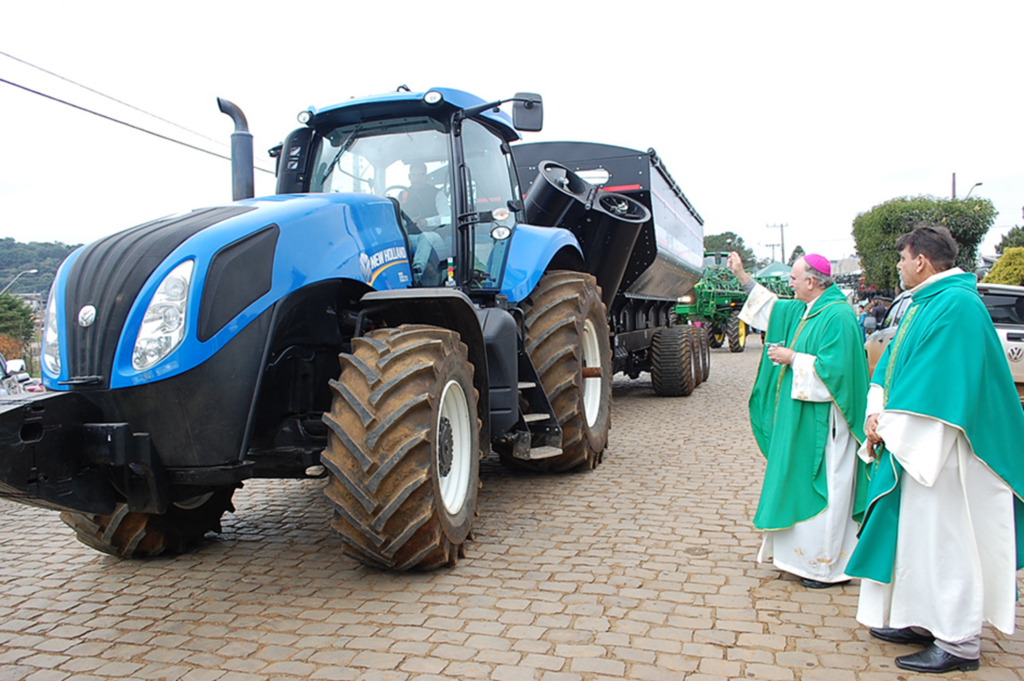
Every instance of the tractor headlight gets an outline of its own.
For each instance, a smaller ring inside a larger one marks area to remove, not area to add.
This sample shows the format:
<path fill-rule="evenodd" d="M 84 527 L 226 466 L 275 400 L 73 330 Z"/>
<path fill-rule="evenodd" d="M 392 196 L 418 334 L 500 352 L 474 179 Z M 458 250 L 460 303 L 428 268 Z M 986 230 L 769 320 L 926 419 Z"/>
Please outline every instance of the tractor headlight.
<path fill-rule="evenodd" d="M 55 294 L 58 283 L 55 279 L 49 293 L 45 315 L 45 322 L 43 334 L 43 357 L 46 368 L 53 376 L 59 376 L 61 371 L 60 344 L 57 322 L 57 311 L 55 301 Z"/>
<path fill-rule="evenodd" d="M 151 367 L 166 357 L 181 344 L 185 334 L 188 297 L 194 265 L 194 260 L 189 260 L 179 265 L 167 275 L 158 287 L 145 313 L 134 348 L 132 362 L 133 368 L 140 371 Z"/>

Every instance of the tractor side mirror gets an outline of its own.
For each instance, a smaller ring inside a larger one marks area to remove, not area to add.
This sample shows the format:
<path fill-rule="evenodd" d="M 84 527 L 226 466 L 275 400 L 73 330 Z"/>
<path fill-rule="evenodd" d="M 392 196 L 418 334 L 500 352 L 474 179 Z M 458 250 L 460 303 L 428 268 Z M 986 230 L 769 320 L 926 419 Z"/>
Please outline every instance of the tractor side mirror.
<path fill-rule="evenodd" d="M 529 132 L 537 132 L 542 129 L 543 121 L 543 114 L 542 99 L 539 94 L 522 92 L 515 95 L 513 105 L 513 125 L 517 130 Z"/>

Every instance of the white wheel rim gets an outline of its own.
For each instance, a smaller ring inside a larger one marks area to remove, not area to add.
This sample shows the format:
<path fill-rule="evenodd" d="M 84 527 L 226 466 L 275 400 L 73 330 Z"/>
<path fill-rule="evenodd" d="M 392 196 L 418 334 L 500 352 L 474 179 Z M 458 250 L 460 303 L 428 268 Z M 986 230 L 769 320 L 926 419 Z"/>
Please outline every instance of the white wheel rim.
<path fill-rule="evenodd" d="M 588 427 L 593 426 L 597 419 L 601 405 L 601 393 L 602 377 L 583 378 L 583 401 L 585 416 Z M 601 368 L 600 346 L 595 325 L 590 319 L 585 319 L 582 342 L 583 360 L 583 367 L 596 367 Z"/>
<path fill-rule="evenodd" d="M 452 430 L 452 459 L 450 468 L 446 474 L 442 474 L 442 467 L 440 459 L 440 441 L 435 448 L 435 454 L 441 498 L 445 508 L 451 514 L 456 514 L 463 508 L 469 493 L 471 465 L 475 447 L 472 438 L 470 415 L 466 395 L 461 385 L 457 381 L 451 380 L 444 386 L 439 414 L 435 432 L 440 436 L 442 420 L 447 418 Z"/>

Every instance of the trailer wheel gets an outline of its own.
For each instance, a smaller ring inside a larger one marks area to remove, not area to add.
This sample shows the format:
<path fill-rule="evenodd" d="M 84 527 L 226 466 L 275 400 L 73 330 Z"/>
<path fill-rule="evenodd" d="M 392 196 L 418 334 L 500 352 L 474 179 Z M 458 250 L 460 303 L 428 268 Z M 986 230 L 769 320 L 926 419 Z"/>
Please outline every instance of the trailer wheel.
<path fill-rule="evenodd" d="M 699 327 L 693 326 L 687 326 L 691 349 L 691 353 L 694 359 L 693 364 L 694 388 L 700 387 L 704 380 L 704 373 L 705 357 L 700 339 L 700 335 L 703 333 Z"/>
<path fill-rule="evenodd" d="M 700 343 L 700 349 L 703 359 L 703 381 L 709 380 L 711 365 L 710 340 L 707 332 L 703 327 L 698 330 L 698 336 Z"/>
<path fill-rule="evenodd" d="M 651 346 L 651 369 L 652 387 L 658 396 L 686 396 L 691 394 L 695 387 L 696 362 L 693 354 L 690 327 L 684 326 L 659 328 L 653 335 Z"/>
<path fill-rule="evenodd" d="M 716 323 L 708 329 L 709 344 L 711 348 L 718 348 L 722 347 L 726 339 L 726 335 L 721 325 Z"/>
<path fill-rule="evenodd" d="M 534 461 L 505 458 L 505 462 L 517 467 L 537 471 L 561 471 L 596 468 L 602 460 L 609 434 L 612 378 L 611 351 L 606 309 L 594 276 L 572 271 L 551 271 L 544 275 L 528 298 L 521 305 L 525 319 L 525 346 L 563 431 L 562 454 Z M 599 375 L 584 376 L 587 370 L 599 369 Z"/>
<path fill-rule="evenodd" d="M 330 384 L 334 393 L 332 409 L 322 418 L 329 428 L 328 445 L 320 457 L 330 476 L 325 493 L 334 510 L 331 527 L 341 536 L 346 553 L 365 565 L 394 570 L 429 569 L 455 564 L 469 535 L 476 508 L 481 451 L 481 429 L 477 410 L 478 394 L 473 385 L 474 370 L 465 345 L 454 331 L 426 325 L 408 325 L 374 331 L 352 342 L 352 353 L 340 354 L 341 376 Z"/>
<path fill-rule="evenodd" d="M 93 549 L 112 555 L 127 558 L 153 557 L 162 554 L 182 554 L 201 545 L 207 532 L 220 532 L 223 513 L 235 511 L 231 500 L 234 488 L 225 488 L 173 504 L 162 514 L 131 512 L 125 504 L 119 504 L 111 515 L 96 515 L 65 512 L 60 514 L 61 520 L 75 531 L 77 539 Z"/>
<path fill-rule="evenodd" d="M 726 330 L 726 334 L 728 338 L 730 352 L 736 353 L 743 352 L 746 344 L 747 326 L 739 317 L 739 311 L 735 311 L 731 313 Z"/>

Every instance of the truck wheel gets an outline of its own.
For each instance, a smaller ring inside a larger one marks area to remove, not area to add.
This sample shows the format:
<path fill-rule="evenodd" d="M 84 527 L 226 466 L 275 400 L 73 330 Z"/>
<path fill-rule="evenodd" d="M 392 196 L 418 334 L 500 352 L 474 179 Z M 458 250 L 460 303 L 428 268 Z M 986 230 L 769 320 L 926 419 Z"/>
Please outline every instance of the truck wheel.
<path fill-rule="evenodd" d="M 91 515 L 68 512 L 60 513 L 61 520 L 75 531 L 78 540 L 97 551 L 125 558 L 151 557 L 165 553 L 181 554 L 201 545 L 207 532 L 221 532 L 220 520 L 225 511 L 231 512 L 235 510 L 231 500 L 234 488 L 226 488 L 173 504 L 162 514 L 131 512 L 125 504 L 119 504 L 111 515 Z"/>
<path fill-rule="evenodd" d="M 428 569 L 455 564 L 469 535 L 476 508 L 481 451 L 481 429 L 477 409 L 478 394 L 473 385 L 474 368 L 468 358 L 468 350 L 454 331 L 426 325 L 407 325 L 374 331 L 352 342 L 352 353 L 340 354 L 341 376 L 330 384 L 334 393 L 332 409 L 322 418 L 329 428 L 328 446 L 320 456 L 330 476 L 325 493 L 334 510 L 331 526 L 341 536 L 346 554 L 366 565 L 395 570 Z"/>
<path fill-rule="evenodd" d="M 747 326 L 739 317 L 739 311 L 735 311 L 731 313 L 726 330 L 726 334 L 729 341 L 729 350 L 734 353 L 743 352 L 745 347 L 747 331 Z"/>
<path fill-rule="evenodd" d="M 693 392 L 695 385 L 695 374 L 698 369 L 692 349 L 691 335 L 687 326 L 659 328 L 653 335 L 651 346 L 651 367 L 652 387 L 658 396 L 687 396 Z"/>
<path fill-rule="evenodd" d="M 725 341 L 726 336 L 724 331 L 720 325 L 716 323 L 709 328 L 708 333 L 709 344 L 711 348 L 721 348 Z"/>
<path fill-rule="evenodd" d="M 572 271 L 551 271 L 544 275 L 528 298 L 521 305 L 525 318 L 525 345 L 563 432 L 562 455 L 533 461 L 505 460 L 517 467 L 538 471 L 563 471 L 575 469 L 592 469 L 601 463 L 609 432 L 612 377 L 611 351 L 606 309 L 594 276 Z M 599 369 L 599 375 L 584 377 L 587 369 Z"/>

